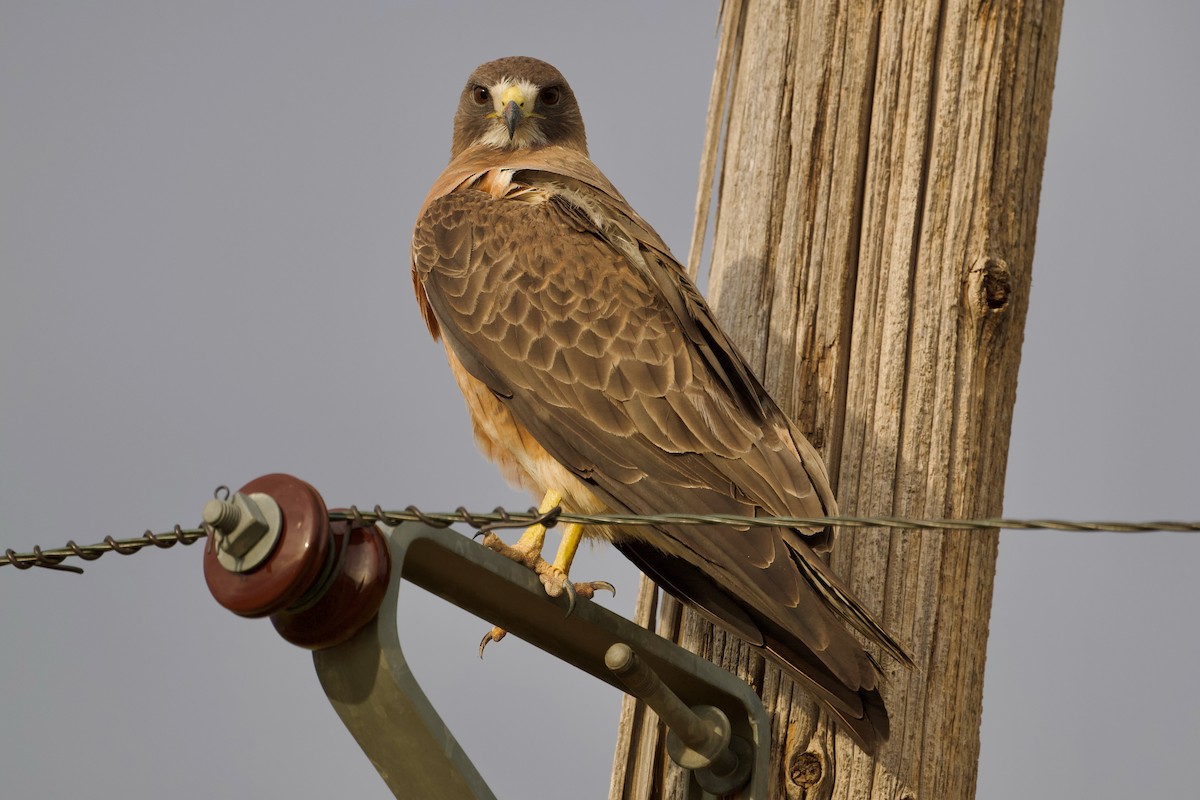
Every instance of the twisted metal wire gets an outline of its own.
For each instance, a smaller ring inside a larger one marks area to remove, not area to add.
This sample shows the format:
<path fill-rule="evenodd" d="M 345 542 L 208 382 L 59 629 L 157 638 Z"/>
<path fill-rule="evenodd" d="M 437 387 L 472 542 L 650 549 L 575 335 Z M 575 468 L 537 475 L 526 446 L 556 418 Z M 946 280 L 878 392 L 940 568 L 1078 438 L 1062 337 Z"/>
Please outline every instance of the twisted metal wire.
<path fill-rule="evenodd" d="M 721 525 L 735 527 L 822 527 L 828 525 L 857 528 L 964 530 L 1048 530 L 1074 532 L 1148 533 L 1153 532 L 1200 532 L 1200 521 L 1159 521 L 1141 522 L 990 518 L 978 519 L 925 519 L 890 516 L 776 517 L 749 517 L 733 515 L 668 513 L 648 515 L 598 514 L 567 513 L 558 508 L 542 513 L 534 509 L 512 512 L 498 506 L 491 512 L 471 512 L 461 506 L 452 512 L 424 512 L 412 504 L 401 510 L 386 511 L 376 504 L 369 512 L 350 505 L 349 510 L 329 512 L 330 519 L 395 526 L 403 522 L 419 522 L 441 529 L 460 522 L 482 533 L 504 528 L 522 528 L 535 524 L 551 527 L 559 523 L 630 526 L 677 525 Z M 178 544 L 189 545 L 208 535 L 208 526 L 185 529 L 177 525 L 169 532 L 156 534 L 148 529 L 139 537 L 118 540 L 110 536 L 96 544 L 81 546 L 72 540 L 62 547 L 48 550 L 35 546 L 31 552 L 18 553 L 9 547 L 0 556 L 0 566 L 11 565 L 22 570 L 37 567 L 82 574 L 82 567 L 61 563 L 72 556 L 90 562 L 109 552 L 128 555 L 150 546 L 166 549 Z"/>
<path fill-rule="evenodd" d="M 176 524 L 171 532 L 156 534 L 148 529 L 139 537 L 118 540 L 109 535 L 100 543 L 82 546 L 71 540 L 59 548 L 44 550 L 37 546 L 29 553 L 17 553 L 11 548 L 5 550 L 0 559 L 0 566 L 11 565 L 22 570 L 37 567 L 80 574 L 84 571 L 78 566 L 61 563 L 67 558 L 76 557 L 86 561 L 94 561 L 110 551 L 123 555 L 130 555 L 150 546 L 166 549 L 178 544 L 190 545 L 208 534 L 205 528 L 185 529 Z"/>
<path fill-rule="evenodd" d="M 775 516 L 750 517 L 734 515 L 670 513 L 646 515 L 584 514 L 561 512 L 555 516 L 556 522 L 589 525 L 645 526 L 666 525 L 722 525 L 736 527 L 820 527 L 828 525 L 857 528 L 877 527 L 895 529 L 986 530 L 992 529 L 1138 533 L 1153 532 L 1200 532 L 1200 521 L 1161 521 L 1139 522 L 1107 521 L 1074 521 L 1043 519 L 1025 520 L 1002 518 L 960 519 L 930 519 L 882 516 L 779 517 Z M 411 505 L 400 511 L 385 511 L 378 504 L 369 513 L 352 506 L 348 512 L 331 512 L 331 517 L 395 525 L 407 521 L 418 521 L 436 527 L 446 527 L 455 523 L 464 523 L 477 529 L 499 527 L 521 527 L 541 522 L 538 511 L 510 512 L 501 507 L 486 513 L 469 512 L 461 507 L 452 512 L 424 512 Z"/>

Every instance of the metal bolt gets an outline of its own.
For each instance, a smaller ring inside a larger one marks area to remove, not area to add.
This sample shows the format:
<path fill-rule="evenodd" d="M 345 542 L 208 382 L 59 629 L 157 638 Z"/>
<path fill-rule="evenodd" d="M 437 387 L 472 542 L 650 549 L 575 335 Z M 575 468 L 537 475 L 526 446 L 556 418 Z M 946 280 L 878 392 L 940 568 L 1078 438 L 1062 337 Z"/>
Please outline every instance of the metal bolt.
<path fill-rule="evenodd" d="M 215 530 L 217 559 L 225 569 L 236 572 L 247 572 L 261 565 L 274 549 L 282 528 L 282 515 L 278 505 L 270 495 L 258 493 L 248 495 L 238 492 L 228 500 L 214 499 L 207 501 L 202 513 L 203 521 Z"/>
<path fill-rule="evenodd" d="M 237 506 L 230 502 L 214 498 L 206 503 L 202 513 L 203 521 L 225 534 L 233 530 L 240 518 L 241 513 Z"/>
<path fill-rule="evenodd" d="M 627 644 L 617 642 L 606 651 L 605 663 L 630 694 L 642 700 L 653 709 L 668 727 L 667 748 L 669 756 L 680 766 L 693 771 L 702 788 L 714 794 L 726 794 L 742 786 L 749 779 L 752 756 L 742 741 L 732 737 L 731 725 L 726 715 L 718 707 L 703 705 L 689 708 Z"/>

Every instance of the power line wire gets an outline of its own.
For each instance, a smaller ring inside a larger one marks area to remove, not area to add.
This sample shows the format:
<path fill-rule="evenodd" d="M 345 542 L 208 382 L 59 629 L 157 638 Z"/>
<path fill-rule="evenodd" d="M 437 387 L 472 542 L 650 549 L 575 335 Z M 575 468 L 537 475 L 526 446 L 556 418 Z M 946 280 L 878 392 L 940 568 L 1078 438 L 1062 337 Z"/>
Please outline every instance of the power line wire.
<path fill-rule="evenodd" d="M 667 525 L 719 525 L 733 527 L 822 527 L 828 525 L 857 528 L 882 528 L 908 530 L 1048 530 L 1074 532 L 1148 533 L 1153 532 L 1200 532 L 1200 521 L 1157 521 L 1143 522 L 989 518 L 979 519 L 927 519 L 890 516 L 766 517 L 669 513 L 649 515 L 550 513 L 541 515 L 534 509 L 513 513 L 499 506 L 491 512 L 471 512 L 461 507 L 452 512 L 425 512 L 413 505 L 398 511 L 386 511 L 377 505 L 369 512 L 353 506 L 349 510 L 330 512 L 330 519 L 376 522 L 394 526 L 404 522 L 422 522 L 439 528 L 461 522 L 477 530 L 524 527 L 538 521 L 551 525 L 559 522 L 589 525 L 642 526 Z M 9 547 L 0 556 L 0 566 L 11 565 L 20 569 L 37 567 L 82 573 L 82 567 L 61 563 L 72 557 L 88 561 L 94 560 L 109 552 L 129 555 L 150 546 L 169 548 L 177 544 L 189 545 L 207 535 L 206 527 L 186 528 L 176 525 L 170 532 L 156 534 L 147 529 L 141 536 L 119 540 L 109 535 L 100 543 L 82 546 L 71 540 L 62 547 L 46 550 L 36 545 L 31 552 L 18 553 Z"/>

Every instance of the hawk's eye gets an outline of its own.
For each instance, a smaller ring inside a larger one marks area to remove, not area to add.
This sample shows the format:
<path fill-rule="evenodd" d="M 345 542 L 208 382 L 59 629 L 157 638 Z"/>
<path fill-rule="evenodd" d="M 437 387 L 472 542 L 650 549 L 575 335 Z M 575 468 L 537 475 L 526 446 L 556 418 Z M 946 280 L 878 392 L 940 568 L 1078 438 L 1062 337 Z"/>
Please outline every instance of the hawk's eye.
<path fill-rule="evenodd" d="M 490 100 L 490 92 L 485 86 L 478 86 L 473 87 L 472 94 L 475 103 L 479 105 L 487 104 Z"/>
<path fill-rule="evenodd" d="M 549 106 L 554 106 L 559 102 L 561 93 L 559 87 L 553 86 L 542 90 L 540 94 L 540 101 L 542 105 Z"/>

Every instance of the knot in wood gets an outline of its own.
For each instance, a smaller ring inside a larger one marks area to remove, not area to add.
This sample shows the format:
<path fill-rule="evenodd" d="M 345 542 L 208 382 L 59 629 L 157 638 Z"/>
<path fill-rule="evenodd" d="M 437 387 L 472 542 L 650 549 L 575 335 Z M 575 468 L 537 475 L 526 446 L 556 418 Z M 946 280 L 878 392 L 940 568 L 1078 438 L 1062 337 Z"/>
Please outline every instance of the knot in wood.
<path fill-rule="evenodd" d="M 819 755 L 810 751 L 798 754 L 792 758 L 788 772 L 790 780 L 801 788 L 808 788 L 817 784 L 823 776 L 823 768 L 822 761 Z"/>
<path fill-rule="evenodd" d="M 1010 300 L 1012 288 L 1012 279 L 1008 265 L 1002 258 L 986 256 L 978 259 L 971 268 L 968 283 L 970 294 L 980 314 L 996 313 L 1005 310 Z"/>

